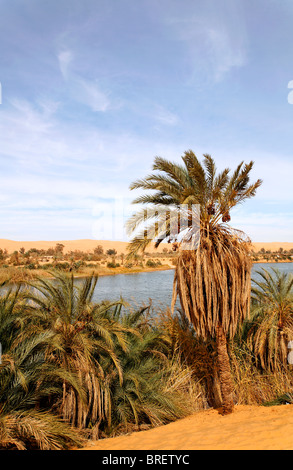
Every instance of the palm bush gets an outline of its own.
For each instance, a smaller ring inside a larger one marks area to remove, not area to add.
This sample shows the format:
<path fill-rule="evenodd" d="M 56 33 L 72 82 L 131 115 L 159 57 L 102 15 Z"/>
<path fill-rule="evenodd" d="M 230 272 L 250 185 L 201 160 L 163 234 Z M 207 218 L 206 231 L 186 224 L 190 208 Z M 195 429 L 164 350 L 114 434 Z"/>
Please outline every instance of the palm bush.
<path fill-rule="evenodd" d="M 21 300 L 21 287 L 19 284 L 15 289 L 11 288 L 6 281 L 1 284 L 0 287 L 2 294 L 0 297 L 0 336 L 1 346 L 2 350 L 8 350 L 11 346 L 14 340 L 17 333 L 22 326 L 22 318 L 26 308 L 25 304 Z"/>
<path fill-rule="evenodd" d="M 40 410 L 40 402 L 58 391 L 58 380 L 63 374 L 55 368 L 49 367 L 44 361 L 44 349 L 50 338 L 50 334 L 43 332 L 27 338 L 24 335 L 26 307 L 20 287 L 15 289 L 8 289 L 0 299 L 0 324 L 2 352 L 0 366 L 0 448 L 11 448 L 24 449 L 28 448 L 51 449 L 59 449 L 74 445 L 80 445 L 83 441 L 82 437 L 65 422 L 47 410 Z"/>
<path fill-rule="evenodd" d="M 14 411 L 8 412 L 2 411 L 0 415 L 0 449 L 11 449 L 24 450 L 28 449 L 53 450 L 59 450 L 80 446 L 85 442 L 78 434 L 75 429 L 68 425 L 57 417 L 50 413 L 38 411 L 31 409 L 24 411 Z"/>
<path fill-rule="evenodd" d="M 162 330 L 154 326 L 148 316 L 148 307 L 143 308 L 123 314 L 122 309 L 118 307 L 115 312 L 115 319 L 120 321 L 123 326 L 129 330 L 127 335 L 128 347 L 125 351 L 118 344 L 116 350 L 123 373 L 123 383 L 118 380 L 117 373 L 109 374 L 112 405 L 112 413 L 111 418 L 102 429 L 108 434 L 138 429 L 164 424 L 186 415 L 190 410 L 191 403 L 187 398 L 187 392 L 183 401 L 183 392 L 187 390 L 191 381 L 191 371 L 186 367 L 181 367 L 178 361 L 174 363 L 168 358 L 169 346 L 169 338 Z"/>
<path fill-rule="evenodd" d="M 95 423 L 99 422 L 101 417 L 109 415 L 109 401 L 104 397 L 109 393 L 105 388 L 107 372 L 102 367 L 106 357 L 113 366 L 119 377 L 122 381 L 122 371 L 114 349 L 114 338 L 123 350 L 126 346 L 124 328 L 117 322 L 108 320 L 107 312 L 118 303 L 93 303 L 92 299 L 98 277 L 91 276 L 83 280 L 79 284 L 75 283 L 73 275 L 61 273 L 55 275 L 54 281 L 39 279 L 37 283 L 31 284 L 32 290 L 26 294 L 26 299 L 31 302 L 26 334 L 46 333 L 50 336 L 45 349 L 45 362 L 63 371 L 62 398 L 56 403 L 54 408 L 64 419 L 81 428 L 86 428 L 89 422 L 94 429 Z"/>
<path fill-rule="evenodd" d="M 289 343 L 293 338 L 293 276 L 287 273 L 283 273 L 274 268 L 256 271 L 258 277 L 253 279 L 252 294 L 251 319 L 245 324 L 245 337 L 258 362 L 263 369 L 277 370 L 279 367 L 283 367 L 287 365 L 288 347 Z"/>

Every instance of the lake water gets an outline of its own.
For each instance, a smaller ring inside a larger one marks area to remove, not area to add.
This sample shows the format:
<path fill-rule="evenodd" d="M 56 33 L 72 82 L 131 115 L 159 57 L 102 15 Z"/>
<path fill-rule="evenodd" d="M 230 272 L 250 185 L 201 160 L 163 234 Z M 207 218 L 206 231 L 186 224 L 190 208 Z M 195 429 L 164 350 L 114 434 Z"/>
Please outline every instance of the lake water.
<path fill-rule="evenodd" d="M 153 307 L 162 308 L 170 307 L 171 303 L 174 272 L 173 268 L 170 270 L 149 272 L 133 274 L 121 274 L 117 275 L 100 277 L 94 295 L 94 301 L 109 300 L 119 300 L 120 296 L 126 301 L 135 306 L 139 306 L 143 304 L 148 304 L 151 298 Z M 252 272 L 252 279 L 257 277 L 256 271 L 260 270 L 263 268 L 267 269 L 271 267 L 275 267 L 281 271 L 293 273 L 293 263 L 258 263 L 253 265 Z"/>

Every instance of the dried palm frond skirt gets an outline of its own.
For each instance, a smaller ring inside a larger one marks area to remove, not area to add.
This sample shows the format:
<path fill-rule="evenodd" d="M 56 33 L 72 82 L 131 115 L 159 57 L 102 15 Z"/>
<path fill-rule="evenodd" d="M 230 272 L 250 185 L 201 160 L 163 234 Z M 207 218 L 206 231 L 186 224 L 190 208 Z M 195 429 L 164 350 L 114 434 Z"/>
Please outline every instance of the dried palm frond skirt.
<path fill-rule="evenodd" d="M 235 230 L 218 226 L 212 230 L 201 230 L 199 244 L 196 250 L 180 251 L 175 271 L 173 290 L 172 306 L 173 310 L 178 295 L 183 310 L 189 320 L 193 325 L 197 334 L 202 338 L 215 337 L 217 327 L 221 326 L 225 334 L 231 337 L 235 335 L 238 326 L 249 313 L 251 282 L 251 267 L 252 263 L 250 255 L 251 243 L 243 233 Z"/>

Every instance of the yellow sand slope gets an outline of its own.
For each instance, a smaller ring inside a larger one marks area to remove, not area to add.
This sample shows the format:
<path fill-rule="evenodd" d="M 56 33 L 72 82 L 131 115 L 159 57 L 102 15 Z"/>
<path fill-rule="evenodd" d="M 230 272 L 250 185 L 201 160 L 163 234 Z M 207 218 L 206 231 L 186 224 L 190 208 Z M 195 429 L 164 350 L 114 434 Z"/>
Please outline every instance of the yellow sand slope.
<path fill-rule="evenodd" d="M 191 416 L 163 426 L 146 431 L 137 432 L 127 435 L 109 439 L 105 439 L 90 443 L 84 450 L 217 450 L 293 450 L 293 405 L 286 405 L 269 407 L 237 405 L 233 414 L 226 416 L 220 415 L 217 410 L 208 410 L 196 413 Z"/>
<path fill-rule="evenodd" d="M 126 253 L 128 242 L 119 241 L 103 240 L 93 240 L 89 239 L 73 240 L 49 241 L 17 241 L 5 239 L 0 239 L 0 248 L 8 250 L 8 253 L 11 253 L 23 247 L 27 250 L 33 248 L 46 250 L 50 248 L 54 248 L 58 242 L 64 245 L 64 253 L 71 251 L 79 250 L 85 252 L 92 252 L 98 245 L 102 246 L 105 252 L 109 249 L 116 249 L 117 254 Z M 154 251 L 158 252 L 162 252 L 163 248 L 171 249 L 171 246 L 168 244 L 162 244 L 159 248 L 155 250 L 153 242 L 147 251 L 151 252 Z"/>

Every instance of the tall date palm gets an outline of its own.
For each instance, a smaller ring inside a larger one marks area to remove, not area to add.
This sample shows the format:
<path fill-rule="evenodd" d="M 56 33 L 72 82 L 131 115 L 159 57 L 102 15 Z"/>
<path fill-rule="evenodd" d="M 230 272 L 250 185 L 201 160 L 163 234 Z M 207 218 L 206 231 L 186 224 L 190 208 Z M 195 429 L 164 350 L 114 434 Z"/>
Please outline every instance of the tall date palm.
<path fill-rule="evenodd" d="M 163 241 L 173 242 L 175 250 L 179 247 L 177 264 L 175 271 L 173 291 L 173 306 L 178 295 L 184 312 L 193 325 L 198 336 L 204 339 L 215 338 L 217 346 L 218 366 L 222 397 L 223 415 L 233 411 L 233 389 L 227 345 L 227 338 L 232 338 L 248 313 L 250 302 L 250 274 L 251 268 L 250 241 L 244 233 L 231 228 L 228 224 L 231 218 L 230 212 L 233 207 L 254 196 L 261 183 L 260 179 L 253 184 L 249 184 L 253 162 L 246 164 L 242 161 L 231 175 L 228 167 L 218 174 L 214 160 L 206 153 L 202 164 L 190 149 L 182 156 L 183 164 L 174 163 L 160 157 L 156 157 L 153 166 L 154 173 L 133 183 L 129 188 L 151 191 L 136 198 L 132 203 L 147 205 L 148 209 L 137 211 L 127 222 L 128 231 L 132 234 L 141 226 L 141 232 L 134 235 L 129 245 L 129 257 L 140 250 L 144 250 L 149 243 L 154 241 L 156 247 Z M 178 222 L 178 231 L 174 230 L 174 214 L 181 218 L 183 206 L 185 221 L 182 228 Z M 197 224 L 189 223 L 197 217 Z M 161 209 L 168 208 L 169 212 Z"/>

